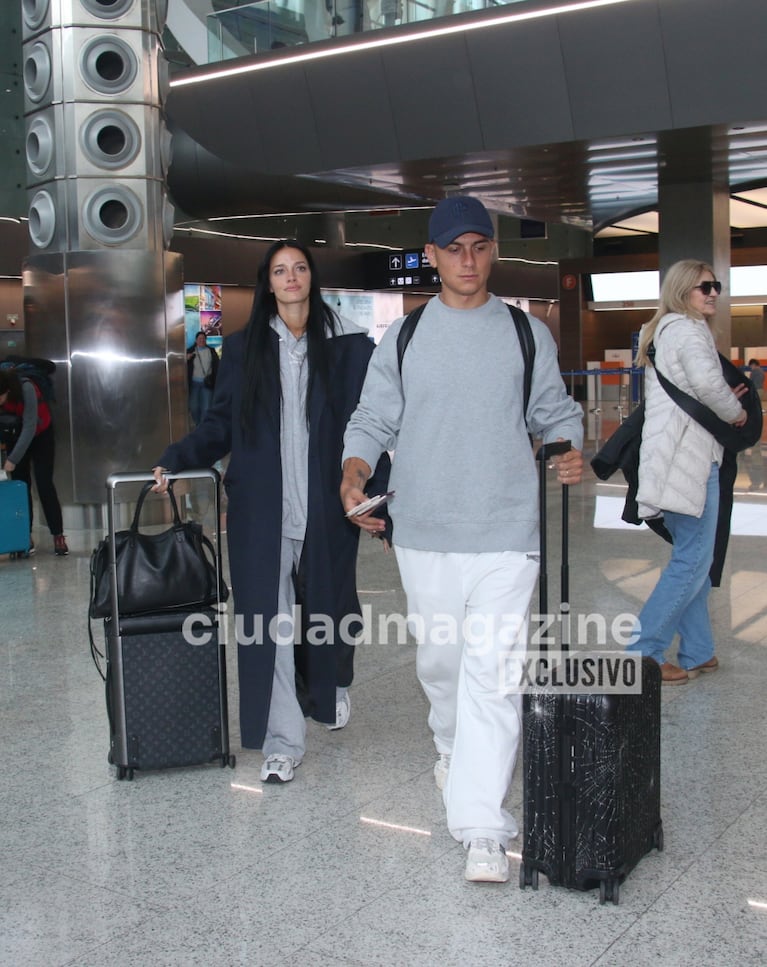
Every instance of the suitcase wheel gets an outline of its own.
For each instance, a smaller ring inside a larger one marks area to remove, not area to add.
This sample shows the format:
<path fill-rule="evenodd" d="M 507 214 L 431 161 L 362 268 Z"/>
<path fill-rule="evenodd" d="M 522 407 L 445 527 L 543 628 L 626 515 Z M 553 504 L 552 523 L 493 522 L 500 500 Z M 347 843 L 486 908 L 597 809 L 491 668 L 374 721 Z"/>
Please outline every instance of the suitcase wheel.
<path fill-rule="evenodd" d="M 25 559 L 30 557 L 29 551 L 15 551 L 11 552 L 9 556 L 11 560 L 16 560 Z"/>
<path fill-rule="evenodd" d="M 611 900 L 615 906 L 619 904 L 619 879 L 612 879 L 610 880 L 600 880 L 600 904 L 604 904 L 606 901 Z"/>
<path fill-rule="evenodd" d="M 539 872 L 537 868 L 531 868 L 523 862 L 520 867 L 519 881 L 520 889 L 523 889 L 530 884 L 534 890 L 538 890 Z"/>
<path fill-rule="evenodd" d="M 653 846 L 660 852 L 662 852 L 664 848 L 664 835 L 662 826 L 660 826 L 654 834 L 653 839 Z"/>

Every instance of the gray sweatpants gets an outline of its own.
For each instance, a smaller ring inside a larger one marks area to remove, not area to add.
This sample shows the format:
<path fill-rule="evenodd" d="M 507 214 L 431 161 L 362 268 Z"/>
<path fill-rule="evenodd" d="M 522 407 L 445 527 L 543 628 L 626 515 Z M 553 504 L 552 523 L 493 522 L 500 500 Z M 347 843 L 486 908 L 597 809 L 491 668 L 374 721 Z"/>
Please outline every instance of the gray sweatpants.
<path fill-rule="evenodd" d="M 278 613 L 281 617 L 278 628 L 280 642 L 275 647 L 275 663 L 267 729 L 263 747 L 264 757 L 276 754 L 291 756 L 298 764 L 305 754 L 306 724 L 303 712 L 296 696 L 294 651 L 293 614 L 296 597 L 292 570 L 298 566 L 304 542 L 282 536 L 278 600 Z"/>

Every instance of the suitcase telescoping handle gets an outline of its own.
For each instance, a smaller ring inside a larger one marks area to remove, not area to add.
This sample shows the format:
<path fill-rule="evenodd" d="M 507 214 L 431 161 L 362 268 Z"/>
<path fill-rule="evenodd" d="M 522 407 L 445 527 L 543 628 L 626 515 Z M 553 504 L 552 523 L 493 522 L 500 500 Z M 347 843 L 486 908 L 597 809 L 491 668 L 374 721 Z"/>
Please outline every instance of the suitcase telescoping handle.
<path fill-rule="evenodd" d="M 106 481 L 107 498 L 107 529 L 110 537 L 114 537 L 115 527 L 115 490 L 117 486 L 130 483 L 146 483 L 154 481 L 153 473 L 145 471 L 128 472 L 116 472 L 109 475 Z M 214 468 L 204 468 L 172 473 L 167 473 L 166 477 L 171 481 L 179 480 L 208 479 L 212 481 L 214 493 L 214 505 L 216 528 L 218 528 L 220 519 L 220 473 Z M 217 533 L 217 540 L 221 536 Z"/>
<path fill-rule="evenodd" d="M 115 489 L 121 484 L 153 482 L 155 478 L 152 473 L 147 471 L 114 472 L 106 479 L 107 503 L 107 530 L 110 539 L 109 543 L 111 596 L 115 620 L 118 613 L 118 598 L 115 529 Z M 215 564 L 216 568 L 216 588 L 220 588 L 222 576 L 220 520 L 221 520 L 220 489 L 221 476 L 215 468 L 203 468 L 166 474 L 168 481 L 200 479 L 207 479 L 212 482 L 214 495 L 214 513 L 216 544 Z"/>
<path fill-rule="evenodd" d="M 540 537 L 539 611 L 543 622 L 548 612 L 547 538 L 547 514 L 546 467 L 550 458 L 568 452 L 573 448 L 570 440 L 542 444 L 535 457 L 540 463 L 539 471 Z M 569 524 L 569 494 L 568 485 L 563 484 L 561 488 L 562 492 L 562 537 L 560 579 L 560 609 L 562 613 L 569 609 L 569 544 L 568 540 Z M 565 634 L 566 622 L 562 622 L 562 630 L 561 651 L 567 651 L 568 645 Z M 541 638 L 541 650 L 546 650 L 545 634 Z"/>

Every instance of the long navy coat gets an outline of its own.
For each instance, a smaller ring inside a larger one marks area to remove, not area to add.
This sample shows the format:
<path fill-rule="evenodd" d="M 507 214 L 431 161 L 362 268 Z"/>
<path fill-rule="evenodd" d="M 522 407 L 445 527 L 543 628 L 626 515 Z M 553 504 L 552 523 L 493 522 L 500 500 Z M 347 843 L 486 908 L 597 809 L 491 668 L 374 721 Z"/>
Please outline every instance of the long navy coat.
<path fill-rule="evenodd" d="M 232 453 L 224 482 L 228 498 L 227 535 L 235 616 L 243 639 L 250 638 L 260 622 L 264 633 L 255 643 L 238 643 L 241 736 L 243 747 L 261 749 L 266 730 L 274 669 L 275 645 L 267 632 L 277 609 L 282 513 L 282 488 L 278 399 L 273 399 L 270 415 L 261 407 L 254 437 L 243 437 L 240 419 L 243 380 L 244 332 L 237 332 L 225 340 L 213 401 L 200 424 L 184 439 L 166 449 L 158 464 L 174 471 L 210 466 L 228 453 Z M 298 585 L 304 617 L 314 614 L 329 616 L 316 624 L 313 640 L 327 643 L 297 643 L 296 666 L 306 694 L 299 694 L 306 712 L 325 724 L 335 722 L 336 686 L 350 685 L 353 672 L 353 648 L 339 639 L 338 623 L 347 616 L 360 614 L 355 571 L 360 529 L 345 519 L 339 495 L 343 435 L 347 421 L 357 404 L 374 344 L 362 331 L 329 338 L 330 361 L 329 393 L 314 379 L 310 402 L 308 498 L 308 520 Z M 385 456 L 367 487 L 370 494 L 382 492 L 388 481 L 388 460 Z M 276 333 L 272 333 L 276 368 L 278 356 Z"/>

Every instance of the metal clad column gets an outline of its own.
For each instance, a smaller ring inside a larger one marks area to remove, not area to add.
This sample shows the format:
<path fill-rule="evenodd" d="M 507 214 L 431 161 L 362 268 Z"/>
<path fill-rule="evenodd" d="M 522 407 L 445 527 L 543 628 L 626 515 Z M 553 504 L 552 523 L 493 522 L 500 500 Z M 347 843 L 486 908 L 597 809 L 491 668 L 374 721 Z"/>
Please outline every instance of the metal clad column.
<path fill-rule="evenodd" d="M 681 259 L 698 259 L 710 263 L 724 287 L 718 302 L 717 321 L 717 341 L 721 352 L 729 358 L 731 339 L 730 297 L 729 282 L 731 258 L 730 199 L 726 171 L 722 172 L 721 180 L 717 178 L 715 150 L 708 129 L 699 129 L 696 133 L 686 132 L 681 136 L 676 132 L 665 132 L 659 140 L 661 156 L 658 195 L 659 225 L 659 265 L 662 278 L 666 269 Z"/>
<path fill-rule="evenodd" d="M 28 353 L 53 358 L 57 363 L 57 480 L 64 502 L 102 503 L 104 480 L 112 471 L 145 468 L 185 423 L 185 401 L 182 272 L 180 258 L 167 252 L 172 233 L 173 211 L 165 192 L 171 140 L 162 115 L 169 80 L 160 42 L 168 0 L 21 0 L 22 12 L 27 181 L 31 254 L 24 265 L 24 295 Z"/>

